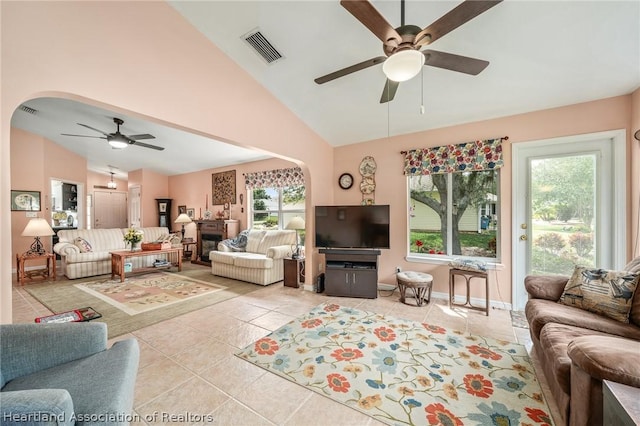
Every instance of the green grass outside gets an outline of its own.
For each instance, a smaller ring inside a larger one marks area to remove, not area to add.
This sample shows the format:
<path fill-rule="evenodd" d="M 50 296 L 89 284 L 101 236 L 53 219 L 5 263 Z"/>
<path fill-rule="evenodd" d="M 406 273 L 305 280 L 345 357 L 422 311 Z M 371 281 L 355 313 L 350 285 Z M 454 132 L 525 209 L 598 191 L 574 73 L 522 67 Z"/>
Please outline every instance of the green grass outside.
<path fill-rule="evenodd" d="M 420 230 L 410 230 L 410 244 L 412 252 L 417 252 L 416 247 L 416 241 L 419 240 L 423 242 L 423 251 L 433 249 L 440 252 L 444 247 L 442 240 L 441 233 L 437 232 Z M 496 231 L 487 231 L 480 234 L 476 232 L 461 232 L 460 237 L 461 247 L 475 247 L 488 248 L 490 241 L 496 237 Z"/>

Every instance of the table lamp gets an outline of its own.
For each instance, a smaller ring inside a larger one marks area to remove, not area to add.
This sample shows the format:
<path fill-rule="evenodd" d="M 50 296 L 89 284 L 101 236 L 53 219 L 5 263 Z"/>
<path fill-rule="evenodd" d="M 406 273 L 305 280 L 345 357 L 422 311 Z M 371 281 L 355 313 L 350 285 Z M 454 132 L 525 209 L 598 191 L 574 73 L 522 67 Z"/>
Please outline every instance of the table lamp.
<path fill-rule="evenodd" d="M 31 255 L 43 255 L 46 251 L 39 237 L 50 236 L 54 235 L 54 232 L 48 222 L 42 218 L 32 218 L 28 223 L 21 235 L 35 238 L 34 242 L 30 245 L 30 250 L 24 254 Z"/>
<path fill-rule="evenodd" d="M 295 251 L 292 255 L 292 259 L 296 259 L 300 257 L 299 238 L 299 230 L 305 230 L 305 223 L 304 219 L 299 216 L 295 216 L 286 226 L 286 229 L 291 230 L 296 230 L 296 247 Z"/>
<path fill-rule="evenodd" d="M 192 219 L 185 213 L 181 213 L 176 219 L 173 223 L 177 223 L 181 224 L 182 228 L 181 227 L 182 240 L 184 240 L 185 232 L 185 224 L 187 223 L 191 223 Z"/>

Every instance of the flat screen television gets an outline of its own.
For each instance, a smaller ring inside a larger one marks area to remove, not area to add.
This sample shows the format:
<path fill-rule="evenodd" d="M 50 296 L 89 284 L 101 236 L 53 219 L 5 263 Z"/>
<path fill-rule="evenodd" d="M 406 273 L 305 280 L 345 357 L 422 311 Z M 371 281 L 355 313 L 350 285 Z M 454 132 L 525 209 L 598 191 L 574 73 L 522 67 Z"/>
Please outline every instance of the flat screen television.
<path fill-rule="evenodd" d="M 390 210 L 389 205 L 374 205 L 370 206 L 354 205 L 345 206 L 315 206 L 315 246 L 325 248 L 367 248 L 386 249 L 390 248 L 390 237 L 389 233 L 390 217 Z"/>

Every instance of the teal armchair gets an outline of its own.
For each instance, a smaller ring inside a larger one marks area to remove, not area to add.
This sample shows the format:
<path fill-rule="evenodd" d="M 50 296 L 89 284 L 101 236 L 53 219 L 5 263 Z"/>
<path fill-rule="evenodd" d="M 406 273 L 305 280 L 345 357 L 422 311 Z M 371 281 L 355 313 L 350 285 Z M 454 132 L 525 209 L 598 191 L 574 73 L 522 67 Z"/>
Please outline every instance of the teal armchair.
<path fill-rule="evenodd" d="M 139 348 L 136 339 L 120 340 L 107 349 L 107 327 L 105 323 L 79 323 L 51 324 L 18 324 L 0 325 L 0 424 L 5 425 L 79 425 L 100 424 L 125 425 L 130 423 L 134 391 L 139 359 Z"/>

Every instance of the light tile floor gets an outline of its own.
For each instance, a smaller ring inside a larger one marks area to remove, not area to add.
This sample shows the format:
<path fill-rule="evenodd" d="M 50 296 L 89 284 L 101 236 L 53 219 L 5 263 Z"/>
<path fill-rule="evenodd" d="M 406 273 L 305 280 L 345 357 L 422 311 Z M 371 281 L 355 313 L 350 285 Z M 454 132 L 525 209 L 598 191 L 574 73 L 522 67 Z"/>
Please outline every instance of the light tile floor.
<path fill-rule="evenodd" d="M 306 312 L 318 304 L 329 301 L 344 305 L 468 332 L 521 343 L 531 352 L 531 342 L 528 330 L 512 327 L 509 310 L 493 309 L 488 317 L 483 313 L 462 308 L 449 309 L 445 300 L 433 299 L 427 306 L 413 307 L 399 303 L 397 290 L 392 296 L 373 299 L 333 298 L 276 283 L 239 297 L 153 325 L 112 340 L 136 337 L 142 350 L 135 392 L 134 409 L 140 420 L 131 424 L 199 424 L 212 423 L 222 425 L 371 425 L 382 424 L 367 416 L 277 376 L 236 357 L 233 353 Z M 49 315 L 49 311 L 13 281 L 13 322 L 33 322 L 35 317 Z M 538 374 L 544 393 L 555 420 L 560 418 L 543 376 Z"/>

